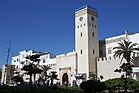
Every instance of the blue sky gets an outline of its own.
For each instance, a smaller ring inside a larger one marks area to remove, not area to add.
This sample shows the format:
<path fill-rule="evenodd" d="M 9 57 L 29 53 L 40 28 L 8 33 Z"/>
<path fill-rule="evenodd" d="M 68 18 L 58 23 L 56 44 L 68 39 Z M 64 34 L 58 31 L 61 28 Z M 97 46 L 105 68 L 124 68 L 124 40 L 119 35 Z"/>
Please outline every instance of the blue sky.
<path fill-rule="evenodd" d="M 28 50 L 32 49 L 42 51 L 46 51 L 51 52 L 57 54 L 59 54 L 67 52 L 74 50 L 75 42 L 74 31 L 74 15 L 75 9 L 87 4 L 97 9 L 97 10 L 99 14 L 99 39 L 103 39 L 104 38 L 113 36 L 123 34 L 125 29 L 126 29 L 130 32 L 139 32 L 139 0 L 0 0 L 0 68 L 6 61 L 6 57 L 7 53 L 8 43 L 11 39 L 12 44 L 11 45 L 10 59 L 9 63 L 11 63 L 11 56 L 13 56 L 17 55 L 19 51 L 26 49 Z"/>

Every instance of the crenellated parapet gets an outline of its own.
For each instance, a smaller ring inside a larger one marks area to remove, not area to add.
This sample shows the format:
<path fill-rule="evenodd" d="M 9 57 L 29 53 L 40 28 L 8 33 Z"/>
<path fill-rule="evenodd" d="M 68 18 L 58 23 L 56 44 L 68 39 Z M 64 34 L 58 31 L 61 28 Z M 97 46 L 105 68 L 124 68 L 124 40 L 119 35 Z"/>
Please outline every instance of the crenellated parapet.
<path fill-rule="evenodd" d="M 121 57 L 108 56 L 109 57 L 105 57 L 97 58 L 97 62 L 103 62 L 115 60 L 123 58 Z"/>
<path fill-rule="evenodd" d="M 116 60 L 121 60 L 123 58 L 121 57 L 116 57 L 112 56 L 109 56 L 105 57 L 97 58 L 97 62 L 103 62 Z M 135 58 L 139 57 L 139 53 L 137 53 L 131 56 L 134 58 Z"/>

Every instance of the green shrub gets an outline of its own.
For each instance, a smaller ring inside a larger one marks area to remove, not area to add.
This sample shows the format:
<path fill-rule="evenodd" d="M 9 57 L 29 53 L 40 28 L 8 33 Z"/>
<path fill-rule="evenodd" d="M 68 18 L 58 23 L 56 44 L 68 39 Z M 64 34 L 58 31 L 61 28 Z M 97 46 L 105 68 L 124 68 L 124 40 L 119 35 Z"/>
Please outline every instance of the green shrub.
<path fill-rule="evenodd" d="M 115 91 L 120 92 L 124 91 L 124 83 L 125 81 L 121 78 L 116 78 L 114 79 L 110 79 L 106 81 L 105 80 L 106 87 L 107 85 L 107 91 L 108 89 L 110 93 L 111 91 L 111 93 Z M 139 87 L 139 82 L 133 79 L 129 78 L 127 80 L 128 89 L 129 91 L 133 91 Z"/>
<path fill-rule="evenodd" d="M 71 87 L 69 88 L 53 87 L 44 86 L 40 87 L 23 87 L 19 86 L 21 87 L 13 86 L 0 86 L 0 93 L 66 93 L 64 92 L 71 93 L 82 93 L 82 91 L 78 89 L 74 88 L 72 89 Z"/>
<path fill-rule="evenodd" d="M 98 81 L 94 80 L 90 80 L 82 82 L 80 86 L 82 90 L 83 89 L 86 93 L 90 93 L 94 92 L 97 93 L 95 92 L 100 92 L 106 89 L 105 83 L 103 82 Z"/>

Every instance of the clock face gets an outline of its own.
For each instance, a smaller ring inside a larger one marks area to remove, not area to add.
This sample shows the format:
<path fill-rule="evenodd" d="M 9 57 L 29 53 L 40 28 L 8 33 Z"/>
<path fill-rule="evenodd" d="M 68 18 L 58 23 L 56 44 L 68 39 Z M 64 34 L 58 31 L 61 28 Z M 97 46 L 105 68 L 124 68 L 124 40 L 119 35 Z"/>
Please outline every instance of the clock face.
<path fill-rule="evenodd" d="M 83 17 L 80 17 L 79 20 L 82 21 L 83 19 Z"/>
<path fill-rule="evenodd" d="M 93 21 L 96 19 L 92 16 L 91 19 Z"/>

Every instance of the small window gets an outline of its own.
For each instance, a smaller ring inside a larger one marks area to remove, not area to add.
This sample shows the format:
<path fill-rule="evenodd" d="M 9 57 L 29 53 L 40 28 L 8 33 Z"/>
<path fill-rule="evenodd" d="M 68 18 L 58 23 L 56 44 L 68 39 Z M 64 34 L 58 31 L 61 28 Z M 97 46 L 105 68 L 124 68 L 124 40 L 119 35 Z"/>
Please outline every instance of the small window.
<path fill-rule="evenodd" d="M 85 24 L 84 25 L 85 27 Z"/>
<path fill-rule="evenodd" d="M 82 25 L 81 26 L 82 28 Z"/>
<path fill-rule="evenodd" d="M 79 28 L 79 26 L 76 27 Z"/>
<path fill-rule="evenodd" d="M 43 63 L 45 63 L 45 60 L 43 60 Z"/>
<path fill-rule="evenodd" d="M 95 50 L 93 50 L 93 54 L 95 54 Z"/>
<path fill-rule="evenodd" d="M 111 60 L 111 57 L 108 58 Z"/>
<path fill-rule="evenodd" d="M 92 24 L 92 27 L 94 27 L 94 24 Z"/>
<path fill-rule="evenodd" d="M 80 35 L 82 38 L 82 33 Z"/>
<path fill-rule="evenodd" d="M 108 54 L 111 54 L 112 52 L 111 48 L 108 48 Z"/>
<path fill-rule="evenodd" d="M 81 53 L 82 55 L 82 51 L 81 49 Z"/>
<path fill-rule="evenodd" d="M 91 26 L 91 22 L 89 25 Z"/>
<path fill-rule="evenodd" d="M 96 19 L 92 16 L 91 19 L 93 21 Z"/>
<path fill-rule="evenodd" d="M 94 32 L 92 32 L 92 37 L 94 37 Z"/>
<path fill-rule="evenodd" d="M 95 27 L 96 29 L 96 24 Z"/>

